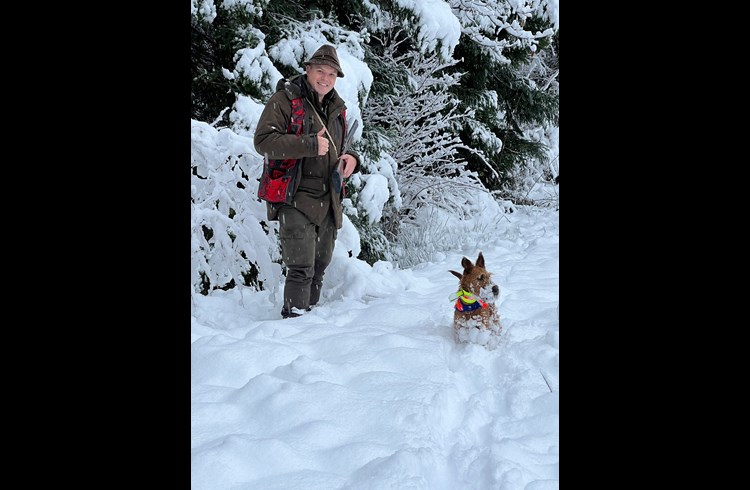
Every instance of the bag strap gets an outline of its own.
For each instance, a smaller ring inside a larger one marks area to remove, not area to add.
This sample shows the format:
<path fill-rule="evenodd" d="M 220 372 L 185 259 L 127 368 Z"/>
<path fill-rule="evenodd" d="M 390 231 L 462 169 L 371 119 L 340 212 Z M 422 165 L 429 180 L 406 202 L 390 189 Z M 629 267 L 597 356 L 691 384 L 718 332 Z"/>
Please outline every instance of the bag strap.
<path fill-rule="evenodd" d="M 314 115 L 315 114 L 322 126 L 328 136 L 329 141 L 333 146 L 335 153 L 336 156 L 338 156 L 338 150 L 332 137 L 328 131 L 325 123 L 323 123 L 322 119 L 318 113 L 314 106 L 313 107 L 312 106 Z M 311 104 L 313 103 L 310 100 Z"/>

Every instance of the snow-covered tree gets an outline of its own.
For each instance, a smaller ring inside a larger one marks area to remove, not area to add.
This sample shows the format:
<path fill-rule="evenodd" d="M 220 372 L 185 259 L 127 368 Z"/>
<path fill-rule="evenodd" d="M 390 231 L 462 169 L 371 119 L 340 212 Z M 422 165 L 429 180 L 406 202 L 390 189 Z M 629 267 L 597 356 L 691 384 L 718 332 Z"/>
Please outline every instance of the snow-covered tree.
<path fill-rule="evenodd" d="M 448 74 L 445 70 L 455 64 L 456 60 L 443 61 L 437 52 L 424 53 L 416 50 L 404 50 L 398 48 L 408 37 L 398 20 L 391 18 L 387 29 L 370 36 L 383 45 L 369 51 L 368 61 L 379 70 L 378 75 L 391 79 L 388 85 L 380 85 L 380 92 L 371 94 L 365 112 L 365 121 L 369 130 L 368 139 L 377 138 L 379 151 L 386 154 L 395 164 L 395 187 L 400 197 L 391 201 L 382 226 L 390 239 L 397 239 L 400 224 L 416 216 L 416 210 L 424 206 L 436 206 L 448 209 L 463 209 L 468 190 L 484 191 L 482 184 L 464 168 L 464 161 L 457 154 L 457 148 L 465 148 L 457 134 L 458 121 L 472 115 L 472 109 L 458 110 L 459 100 L 448 90 L 460 83 L 460 73 Z"/>
<path fill-rule="evenodd" d="M 259 21 L 269 0 L 191 0 L 191 99 L 192 103 L 191 116 L 195 120 L 208 121 L 221 120 L 225 126 L 229 124 L 227 111 L 233 104 L 238 93 L 251 94 L 262 98 L 261 86 L 265 72 L 252 69 L 252 63 L 263 63 L 262 57 L 247 61 L 248 56 L 244 56 L 248 48 L 257 47 L 264 37 L 261 31 L 252 26 Z M 247 76 L 240 77 L 240 73 Z"/>
<path fill-rule="evenodd" d="M 524 136 L 527 140 L 540 142 L 545 150 L 545 154 L 536 159 L 528 159 L 518 166 L 512 177 L 513 184 L 509 187 L 514 200 L 520 202 L 532 202 L 536 204 L 557 204 L 556 193 L 553 199 L 542 202 L 538 199 L 529 199 L 530 192 L 540 183 L 551 182 L 559 175 L 559 118 L 556 111 L 554 115 L 548 122 L 541 124 L 531 123 L 523 126 L 524 130 Z M 531 57 L 528 61 L 519 71 L 526 74 L 530 84 L 534 85 L 537 90 L 548 93 L 555 98 L 559 96 L 559 29 L 554 35 L 550 43 L 542 43 L 538 55 Z"/>
<path fill-rule="evenodd" d="M 534 58 L 549 45 L 557 23 L 557 2 L 553 0 L 524 0 L 495 2 L 487 0 L 448 0 L 454 13 L 462 25 L 461 40 L 453 55 L 461 60 L 456 69 L 470 72 L 457 93 L 463 104 L 476 109 L 473 118 L 467 118 L 461 132 L 461 139 L 475 151 L 465 153 L 469 168 L 476 171 L 489 189 L 504 189 L 509 197 L 514 195 L 514 187 L 521 183 L 517 177 L 524 166 L 548 159 L 549 148 L 544 140 L 536 138 L 527 130 L 558 125 L 558 95 L 556 91 L 540 87 L 531 76 L 535 71 L 528 68 Z"/>

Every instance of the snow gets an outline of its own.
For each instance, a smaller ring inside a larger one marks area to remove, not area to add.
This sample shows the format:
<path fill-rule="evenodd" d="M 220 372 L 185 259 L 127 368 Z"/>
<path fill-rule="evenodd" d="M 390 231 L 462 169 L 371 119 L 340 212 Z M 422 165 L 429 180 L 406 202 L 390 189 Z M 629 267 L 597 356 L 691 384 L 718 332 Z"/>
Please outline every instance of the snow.
<path fill-rule="evenodd" d="M 497 304 L 503 327 L 502 339 L 493 351 L 477 344 L 457 343 L 452 336 L 453 305 L 447 298 L 457 289 L 457 279 L 447 271 L 459 269 L 462 256 L 475 260 L 480 250 L 472 247 L 436 254 L 433 260 L 405 270 L 390 262 L 378 262 L 371 266 L 356 258 L 355 230 L 347 220 L 339 235 L 332 263 L 327 272 L 320 304 L 302 317 L 282 320 L 279 315 L 283 277 L 273 292 L 236 289 L 193 298 L 191 337 L 191 477 L 193 490 L 242 489 L 504 489 L 557 489 L 559 484 L 559 304 L 558 293 L 559 227 L 558 212 L 550 208 L 519 207 L 505 219 L 485 227 L 477 226 L 465 242 L 481 245 L 487 267 L 501 291 Z"/>

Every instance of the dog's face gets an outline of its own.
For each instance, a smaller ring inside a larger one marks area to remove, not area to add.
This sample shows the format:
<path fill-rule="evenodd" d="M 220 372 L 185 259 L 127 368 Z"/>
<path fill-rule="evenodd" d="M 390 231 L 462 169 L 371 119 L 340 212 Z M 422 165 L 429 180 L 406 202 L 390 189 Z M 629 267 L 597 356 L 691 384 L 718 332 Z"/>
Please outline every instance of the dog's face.
<path fill-rule="evenodd" d="M 475 265 L 473 262 L 464 256 L 461 263 L 463 270 L 462 274 L 455 271 L 448 271 L 460 279 L 460 288 L 482 298 L 486 301 L 495 300 L 499 294 L 499 287 L 492 281 L 491 274 L 485 268 L 485 260 L 482 252 L 480 252 Z"/>

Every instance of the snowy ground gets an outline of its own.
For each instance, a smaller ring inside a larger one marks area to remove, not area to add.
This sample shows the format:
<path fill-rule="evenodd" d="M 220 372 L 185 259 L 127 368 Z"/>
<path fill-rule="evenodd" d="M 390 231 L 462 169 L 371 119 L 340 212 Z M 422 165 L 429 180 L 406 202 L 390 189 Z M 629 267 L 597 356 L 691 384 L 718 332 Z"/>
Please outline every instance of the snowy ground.
<path fill-rule="evenodd" d="M 432 261 L 410 269 L 399 269 L 384 261 L 370 266 L 339 251 L 326 276 L 322 304 L 301 318 L 279 319 L 281 281 L 277 292 L 221 291 L 194 299 L 192 326 L 192 453 L 191 476 L 193 490 L 244 489 L 262 490 L 401 489 L 449 490 L 462 489 L 541 490 L 559 488 L 559 329 L 558 312 L 559 214 L 552 209 L 520 208 L 496 228 L 475 238 L 473 247 L 435 256 Z M 452 303 L 448 297 L 457 290 L 457 280 L 448 270 L 459 270 L 462 256 L 475 260 L 480 249 L 501 291 L 498 303 L 504 335 L 497 349 L 489 350 L 474 344 L 456 344 L 451 335 Z"/>

